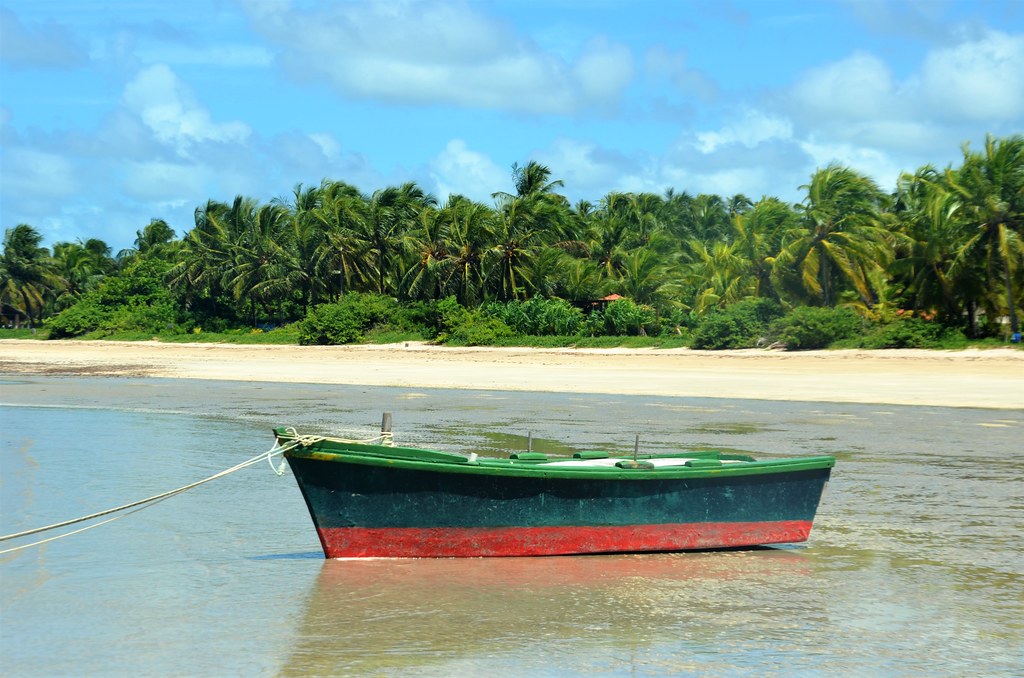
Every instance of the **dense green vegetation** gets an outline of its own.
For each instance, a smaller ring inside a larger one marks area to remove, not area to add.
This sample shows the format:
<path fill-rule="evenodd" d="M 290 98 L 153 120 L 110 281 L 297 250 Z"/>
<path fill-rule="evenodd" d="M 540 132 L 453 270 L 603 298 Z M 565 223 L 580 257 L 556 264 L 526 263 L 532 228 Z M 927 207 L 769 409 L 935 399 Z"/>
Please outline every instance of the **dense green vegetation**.
<path fill-rule="evenodd" d="M 195 209 L 194 225 L 180 237 L 161 219 L 139 229 L 134 247 L 116 254 L 96 239 L 43 247 L 40 232 L 24 223 L 5 230 L 0 268 L 0 310 L 5 326 L 41 326 L 48 337 L 130 337 L 230 341 L 276 341 L 315 344 L 422 339 L 461 344 L 596 345 L 626 341 L 633 345 L 686 345 L 712 349 L 763 346 L 778 342 L 792 349 L 834 346 L 963 346 L 970 340 L 1004 340 L 1018 328 L 1024 297 L 1024 137 L 989 138 L 981 151 L 964 147 L 962 164 L 942 170 L 927 166 L 903 175 L 891 195 L 854 170 L 834 164 L 816 171 L 802 189 L 807 196 L 796 206 L 768 196 L 754 202 L 745 196 L 610 193 L 596 202 L 569 203 L 548 168 L 534 162 L 512 168 L 513 192 L 496 192 L 490 205 L 453 195 L 442 205 L 412 182 L 365 194 L 345 182 L 326 180 L 316 187 L 297 186 L 289 197 L 265 204 L 240 196 L 229 203 L 209 201 Z"/>

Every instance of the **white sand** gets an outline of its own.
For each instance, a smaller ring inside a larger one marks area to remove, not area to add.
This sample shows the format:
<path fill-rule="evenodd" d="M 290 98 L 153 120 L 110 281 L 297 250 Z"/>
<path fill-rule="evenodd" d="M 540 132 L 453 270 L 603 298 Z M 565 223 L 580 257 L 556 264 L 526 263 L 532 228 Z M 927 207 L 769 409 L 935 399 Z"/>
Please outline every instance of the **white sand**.
<path fill-rule="evenodd" d="M 140 376 L 247 381 L 323 383 L 410 387 L 594 393 L 927 405 L 1024 409 L 1024 352 L 1011 349 L 948 351 L 915 350 L 774 352 L 760 350 L 722 351 L 618 349 L 449 348 L 416 343 L 381 346 L 304 347 L 144 342 L 0 340 L 0 373 L 17 374 Z"/>

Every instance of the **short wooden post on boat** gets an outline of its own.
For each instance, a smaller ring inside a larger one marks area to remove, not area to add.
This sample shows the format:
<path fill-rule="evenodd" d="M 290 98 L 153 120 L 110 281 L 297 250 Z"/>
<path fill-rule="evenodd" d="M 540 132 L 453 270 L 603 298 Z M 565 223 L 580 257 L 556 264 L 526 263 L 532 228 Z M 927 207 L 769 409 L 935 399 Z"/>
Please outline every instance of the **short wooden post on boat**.
<path fill-rule="evenodd" d="M 392 431 L 392 412 L 383 412 L 381 426 L 381 436 L 383 444 L 387 444 L 387 439 L 390 438 Z"/>
<path fill-rule="evenodd" d="M 532 452 L 532 432 L 528 432 L 527 446 L 527 450 L 528 452 Z"/>
<path fill-rule="evenodd" d="M 635 440 L 633 459 L 635 463 L 638 457 L 639 447 L 639 435 L 637 432 Z"/>

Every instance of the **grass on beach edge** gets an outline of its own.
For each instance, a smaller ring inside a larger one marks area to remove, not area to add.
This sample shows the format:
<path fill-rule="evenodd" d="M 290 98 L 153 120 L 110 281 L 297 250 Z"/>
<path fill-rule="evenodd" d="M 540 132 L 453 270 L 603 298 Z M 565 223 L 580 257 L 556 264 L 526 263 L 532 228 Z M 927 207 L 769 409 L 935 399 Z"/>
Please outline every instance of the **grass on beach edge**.
<path fill-rule="evenodd" d="M 123 341 L 156 341 L 168 343 L 193 343 L 255 345 L 299 345 L 299 331 L 294 324 L 269 330 L 244 329 L 221 332 L 175 333 L 171 332 L 154 335 L 147 333 L 118 333 L 59 340 L 72 342 L 98 340 Z M 592 337 L 570 336 L 515 336 L 495 340 L 488 346 L 534 348 L 613 348 L 668 349 L 685 348 L 689 346 L 689 338 L 681 336 L 604 336 Z M 418 333 L 393 331 L 369 331 L 359 345 L 381 345 L 429 341 Z M 947 342 L 942 345 L 928 347 L 937 350 L 952 350 L 1009 348 L 1024 349 L 1021 344 L 1012 344 L 994 337 L 976 340 Z M 0 339 L 47 340 L 48 332 L 44 329 L 22 328 L 18 329 L 0 328 Z M 865 348 L 851 341 L 841 341 L 829 347 L 835 349 Z M 449 340 L 445 346 L 466 346 Z"/>

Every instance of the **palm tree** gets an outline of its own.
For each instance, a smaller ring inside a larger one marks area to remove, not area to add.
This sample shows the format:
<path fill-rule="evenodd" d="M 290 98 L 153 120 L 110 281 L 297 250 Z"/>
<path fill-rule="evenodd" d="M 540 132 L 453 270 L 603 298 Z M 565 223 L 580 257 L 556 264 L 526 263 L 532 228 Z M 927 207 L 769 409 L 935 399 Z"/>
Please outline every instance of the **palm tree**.
<path fill-rule="evenodd" d="M 369 251 L 375 256 L 377 273 L 377 292 L 383 294 L 389 292 L 388 282 L 392 267 L 392 259 L 399 249 L 404 234 L 413 227 L 417 215 L 422 209 L 436 205 L 436 199 L 425 192 L 413 182 L 408 182 L 399 187 L 390 187 L 374 192 L 367 201 L 367 217 L 363 225 L 365 229 L 363 234 L 364 238 L 369 244 Z"/>
<path fill-rule="evenodd" d="M 560 288 L 566 299 L 582 307 L 588 302 L 592 302 L 602 295 L 602 283 L 603 277 L 601 268 L 592 261 L 584 259 L 572 259 L 564 266 Z"/>
<path fill-rule="evenodd" d="M 754 280 L 752 293 L 757 296 L 781 301 L 772 279 L 772 272 L 776 256 L 780 250 L 787 234 L 795 228 L 797 220 L 795 212 L 786 204 L 776 198 L 765 197 L 748 210 L 736 213 L 732 218 L 734 254 L 745 259 L 745 273 L 750 275 Z"/>
<path fill-rule="evenodd" d="M 497 298 L 505 301 L 517 298 L 525 299 L 533 284 L 528 273 L 528 264 L 542 243 L 542 225 L 538 223 L 538 211 L 530 198 L 515 197 L 507 198 L 499 197 L 494 226 L 494 236 L 496 243 L 493 248 L 491 258 L 496 260 L 490 270 Z"/>
<path fill-rule="evenodd" d="M 498 219 L 495 232 L 496 243 L 494 254 L 498 261 L 491 269 L 496 296 L 501 299 L 525 298 L 545 284 L 540 281 L 536 287 L 527 272 L 530 260 L 544 245 L 557 243 L 564 248 L 570 248 L 577 237 L 570 221 L 569 202 L 554 190 L 563 186 L 562 180 L 551 180 L 551 169 L 532 160 L 524 167 L 513 164 L 512 171 L 515 194 L 497 192 L 491 195 L 495 200 Z"/>
<path fill-rule="evenodd" d="M 568 209 L 565 222 L 563 243 L 559 246 L 567 252 L 576 256 L 587 256 L 586 235 L 590 228 L 590 223 L 596 212 L 596 208 L 590 201 L 580 200 Z"/>
<path fill-rule="evenodd" d="M 745 195 L 740 193 L 731 197 L 728 202 L 727 211 L 730 217 L 734 217 L 745 213 L 754 207 L 753 201 Z"/>
<path fill-rule="evenodd" d="M 602 199 L 599 212 L 603 218 L 620 223 L 624 228 L 622 244 L 624 249 L 631 250 L 640 247 L 650 247 L 664 252 L 669 245 L 669 239 L 664 237 L 665 231 L 662 220 L 663 204 L 661 197 L 651 193 L 623 193 L 611 192 Z"/>
<path fill-rule="evenodd" d="M 670 246 L 670 240 L 667 236 L 667 230 L 662 219 L 663 207 L 663 201 L 661 197 L 652 193 L 630 193 L 629 198 L 629 217 L 637 246 L 648 247 L 664 253 Z"/>
<path fill-rule="evenodd" d="M 355 286 L 365 290 L 370 282 L 378 278 L 369 255 L 369 243 L 365 238 L 368 207 L 364 198 L 355 187 L 343 182 L 329 182 L 325 180 L 320 187 L 320 204 L 314 211 L 313 216 L 325 236 L 314 256 L 316 269 L 320 276 L 328 276 L 327 280 L 337 280 L 339 300 L 344 294 L 346 289 L 351 289 Z"/>
<path fill-rule="evenodd" d="M 694 199 L 686 192 L 679 192 L 670 187 L 665 192 L 661 202 L 661 212 L 660 219 L 666 229 L 678 242 L 682 242 L 692 237 L 692 231 L 690 227 L 691 215 L 691 205 Z"/>
<path fill-rule="evenodd" d="M 316 303 L 326 291 L 328 277 L 324 275 L 323 267 L 317 255 L 321 250 L 326 239 L 325 231 L 316 218 L 316 212 L 320 205 L 320 187 L 315 186 L 305 187 L 301 183 L 294 186 L 290 200 L 276 199 L 271 203 L 282 205 L 290 213 L 291 229 L 289 240 L 296 263 L 301 272 L 297 277 L 303 311 L 308 311 L 309 306 Z"/>
<path fill-rule="evenodd" d="M 960 199 L 945 186 L 945 175 L 930 166 L 924 166 L 914 174 L 904 173 L 897 183 L 897 198 L 901 240 L 899 248 L 901 256 L 892 263 L 890 270 L 906 282 L 906 291 L 912 299 L 915 310 L 939 307 L 945 323 L 959 324 L 962 315 L 961 292 L 977 286 L 970 283 L 971 267 L 956 266 L 956 253 L 964 244 L 967 236 Z"/>
<path fill-rule="evenodd" d="M 838 299 L 838 284 L 849 283 L 868 307 L 873 303 L 874 296 L 870 282 L 870 272 L 888 264 L 892 257 L 891 234 L 885 227 L 882 213 L 887 197 L 871 179 L 851 169 L 834 164 L 813 173 L 810 183 L 800 188 L 807 190 L 807 197 L 798 208 L 801 215 L 801 232 L 785 245 L 776 260 L 774 270 L 777 281 L 785 281 L 791 275 L 796 274 L 804 291 L 827 307 L 834 306 Z"/>
<path fill-rule="evenodd" d="M 659 256 L 653 250 L 641 248 L 629 253 L 624 259 L 619 279 L 616 284 L 619 291 L 636 302 L 653 306 L 658 306 L 663 302 L 667 289 L 674 279 Z"/>
<path fill-rule="evenodd" d="M 93 238 L 83 241 L 54 243 L 53 260 L 56 274 L 65 281 L 55 302 L 58 310 L 70 306 L 85 292 L 96 287 L 99 282 L 116 268 L 116 262 L 111 256 L 111 248 L 101 240 Z"/>
<path fill-rule="evenodd" d="M 677 198 L 674 194 L 668 197 L 672 200 L 669 208 L 673 215 L 669 222 L 670 230 L 680 243 L 696 237 L 707 244 L 730 238 L 730 215 L 726 205 L 720 196 L 712 194 L 700 194 L 692 199 L 684 193 Z"/>
<path fill-rule="evenodd" d="M 516 163 L 512 165 L 513 182 L 516 192 L 515 196 L 503 193 L 496 193 L 491 196 L 496 199 L 500 196 L 527 198 L 555 193 L 555 189 L 563 187 L 564 183 L 560 180 L 551 180 L 551 169 L 535 161 L 529 161 L 525 166 L 521 167 Z"/>
<path fill-rule="evenodd" d="M 20 324 L 22 315 L 32 324 L 40 319 L 46 299 L 62 282 L 54 271 L 49 250 L 41 246 L 42 236 L 32 227 L 26 224 L 21 224 L 6 230 L 3 241 L 3 252 L 0 258 L 0 313 L 7 315 L 13 310 L 15 324 Z"/>
<path fill-rule="evenodd" d="M 289 249 L 290 221 L 288 210 L 280 205 L 261 205 L 248 219 L 241 239 L 232 248 L 232 267 L 228 282 L 237 301 L 247 304 L 251 310 L 255 321 L 258 308 L 268 315 L 276 308 L 280 319 L 283 303 L 290 298 L 294 290 L 301 289 L 304 272 L 293 252 Z"/>
<path fill-rule="evenodd" d="M 177 258 L 177 263 L 167 272 L 166 279 L 169 286 L 183 292 L 188 306 L 198 303 L 207 305 L 209 314 L 216 317 L 226 309 L 222 306 L 218 307 L 230 286 L 235 263 L 234 254 L 237 243 L 242 239 L 247 223 L 256 209 L 256 201 L 237 195 L 231 205 L 211 200 L 194 211 L 194 228 L 188 232 L 182 241 L 182 250 Z"/>
<path fill-rule="evenodd" d="M 176 236 L 175 231 L 162 219 L 153 218 L 143 229 L 137 231 L 133 247 L 121 250 L 117 256 L 118 261 L 124 263 L 138 257 L 152 257 L 165 258 L 169 253 L 172 242 Z"/>
<path fill-rule="evenodd" d="M 437 264 L 443 293 L 453 293 L 463 306 L 473 306 L 481 300 L 485 291 L 487 254 L 494 244 L 494 226 L 495 216 L 493 210 L 487 206 L 460 196 L 451 196 L 442 210 L 448 236 L 445 248 L 448 256 Z"/>
<path fill-rule="evenodd" d="M 1002 140 L 988 135 L 983 153 L 975 153 L 964 147 L 964 162 L 959 170 L 947 170 L 946 177 L 949 188 L 962 203 L 964 220 L 971 235 L 957 253 L 957 262 L 972 260 L 983 264 L 990 285 L 1002 288 L 1002 309 L 991 308 L 994 313 L 1005 312 L 1009 317 L 1011 332 L 1019 333 L 1018 306 L 1020 302 L 1014 291 L 1014 278 L 1024 262 L 1024 170 L 1024 136 L 1016 135 Z"/>
<path fill-rule="evenodd" d="M 601 199 L 598 209 L 594 212 L 588 221 L 588 229 L 585 236 L 586 251 L 589 259 L 597 264 L 607 280 L 617 279 L 626 255 L 637 243 L 634 232 L 630 228 L 630 221 L 627 215 L 628 198 L 625 194 L 612 192 Z"/>
<path fill-rule="evenodd" d="M 439 299 L 441 295 L 441 264 L 448 256 L 446 245 L 447 231 L 443 212 L 435 208 L 424 208 L 418 216 L 418 226 L 407 234 L 403 241 L 404 259 L 405 263 L 399 292 L 411 299 L 434 300 Z"/>
<path fill-rule="evenodd" d="M 742 254 L 738 245 L 720 241 L 709 245 L 701 240 L 694 238 L 687 243 L 687 262 L 683 266 L 683 279 L 689 289 L 693 290 L 693 299 L 692 310 L 698 314 L 703 314 L 716 308 L 721 308 L 737 302 L 751 295 L 756 288 L 756 281 L 749 271 L 749 262 Z"/>
<path fill-rule="evenodd" d="M 574 263 L 580 261 L 574 259 L 558 246 L 545 246 L 538 249 L 524 264 L 524 278 L 531 281 L 531 290 L 533 294 L 549 298 L 565 293 L 568 270 Z M 586 299 L 593 298 L 587 295 Z"/>

